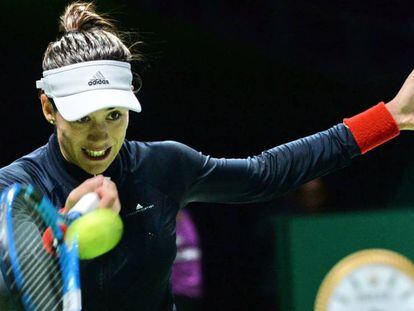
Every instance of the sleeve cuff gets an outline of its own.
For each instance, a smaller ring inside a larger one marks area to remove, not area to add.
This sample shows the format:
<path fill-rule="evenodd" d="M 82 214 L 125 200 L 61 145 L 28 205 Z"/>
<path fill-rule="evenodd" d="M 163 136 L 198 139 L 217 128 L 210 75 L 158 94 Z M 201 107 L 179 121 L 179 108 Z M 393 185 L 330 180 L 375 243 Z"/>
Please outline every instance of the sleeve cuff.
<path fill-rule="evenodd" d="M 384 102 L 380 102 L 379 104 L 357 115 L 350 118 L 345 118 L 343 121 L 345 125 L 349 128 L 355 139 L 357 144 L 361 150 L 361 154 L 363 154 L 386 142 L 399 135 L 400 131 L 396 122 L 388 110 L 385 106 Z"/>

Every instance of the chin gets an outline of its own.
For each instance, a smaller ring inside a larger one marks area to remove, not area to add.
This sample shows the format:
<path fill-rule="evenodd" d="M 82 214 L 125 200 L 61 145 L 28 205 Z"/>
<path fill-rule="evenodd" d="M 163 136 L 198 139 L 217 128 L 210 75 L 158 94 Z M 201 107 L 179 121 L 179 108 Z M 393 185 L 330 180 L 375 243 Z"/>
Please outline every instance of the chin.
<path fill-rule="evenodd" d="M 101 163 L 96 163 L 95 165 L 92 163 L 84 163 L 84 165 L 80 167 L 89 174 L 94 175 L 96 175 L 104 173 L 109 167 L 113 161 L 115 159 L 106 159 L 106 161 L 102 161 Z"/>
<path fill-rule="evenodd" d="M 94 169 L 88 168 L 90 169 L 84 168 L 84 171 L 92 175 L 98 175 L 104 173 L 108 167 L 107 165 L 105 168 L 92 168 Z"/>

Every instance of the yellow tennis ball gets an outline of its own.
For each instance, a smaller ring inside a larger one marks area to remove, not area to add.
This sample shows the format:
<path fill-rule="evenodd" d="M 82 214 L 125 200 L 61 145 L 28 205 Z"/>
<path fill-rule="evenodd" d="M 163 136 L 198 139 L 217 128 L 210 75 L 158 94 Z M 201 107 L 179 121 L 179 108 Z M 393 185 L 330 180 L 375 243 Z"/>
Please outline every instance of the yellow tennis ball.
<path fill-rule="evenodd" d="M 109 251 L 115 247 L 121 239 L 123 231 L 123 223 L 119 215 L 110 209 L 105 209 L 99 208 L 82 216 L 73 222 L 66 231 L 65 240 L 70 243 L 75 237 L 78 244 L 79 259 L 91 259 L 99 256 Z"/>

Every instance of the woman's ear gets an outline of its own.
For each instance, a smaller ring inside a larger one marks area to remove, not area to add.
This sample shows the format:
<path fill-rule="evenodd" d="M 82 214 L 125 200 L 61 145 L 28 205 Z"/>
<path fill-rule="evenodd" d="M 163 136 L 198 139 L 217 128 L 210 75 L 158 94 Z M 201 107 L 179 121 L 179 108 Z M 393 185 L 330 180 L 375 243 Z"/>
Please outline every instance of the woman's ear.
<path fill-rule="evenodd" d="M 40 96 L 41 106 L 42 104 L 42 109 L 44 116 L 49 123 L 54 124 L 55 124 L 56 119 L 55 118 L 56 111 L 55 113 L 52 103 L 49 100 L 47 96 L 45 94 L 41 94 Z"/>

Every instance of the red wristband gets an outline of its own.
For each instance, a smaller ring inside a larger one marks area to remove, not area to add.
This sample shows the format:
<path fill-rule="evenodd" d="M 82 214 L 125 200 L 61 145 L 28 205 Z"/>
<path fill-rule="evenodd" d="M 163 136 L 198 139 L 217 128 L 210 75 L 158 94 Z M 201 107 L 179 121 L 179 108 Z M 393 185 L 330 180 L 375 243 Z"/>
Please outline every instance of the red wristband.
<path fill-rule="evenodd" d="M 384 102 L 380 102 L 379 104 L 353 117 L 344 119 L 344 124 L 349 127 L 361 151 L 361 155 L 374 148 L 399 135 L 400 131 L 396 122 L 388 110 L 385 106 Z"/>

